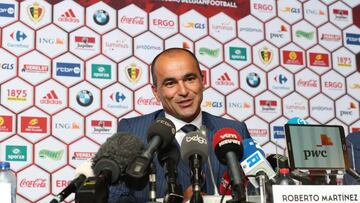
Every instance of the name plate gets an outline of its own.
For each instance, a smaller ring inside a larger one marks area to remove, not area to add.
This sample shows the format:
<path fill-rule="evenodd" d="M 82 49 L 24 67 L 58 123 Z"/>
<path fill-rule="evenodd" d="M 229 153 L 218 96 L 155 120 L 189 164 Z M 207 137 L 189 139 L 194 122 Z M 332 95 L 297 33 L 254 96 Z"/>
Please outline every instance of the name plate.
<path fill-rule="evenodd" d="M 342 186 L 334 185 L 318 185 L 314 186 L 306 185 L 273 185 L 273 197 L 275 203 L 336 203 L 360 203 L 360 185 L 347 185 L 349 186 L 341 185 Z"/>

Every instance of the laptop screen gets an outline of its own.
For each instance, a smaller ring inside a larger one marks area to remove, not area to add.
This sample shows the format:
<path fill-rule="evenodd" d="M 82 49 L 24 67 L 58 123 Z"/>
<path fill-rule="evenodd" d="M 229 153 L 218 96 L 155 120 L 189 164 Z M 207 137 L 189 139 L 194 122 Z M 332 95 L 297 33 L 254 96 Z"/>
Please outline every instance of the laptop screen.
<path fill-rule="evenodd" d="M 291 169 L 344 169 L 348 168 L 347 148 L 346 145 L 344 130 L 342 126 L 332 125 L 308 125 L 290 124 L 286 124 L 285 127 L 286 138 Z"/>

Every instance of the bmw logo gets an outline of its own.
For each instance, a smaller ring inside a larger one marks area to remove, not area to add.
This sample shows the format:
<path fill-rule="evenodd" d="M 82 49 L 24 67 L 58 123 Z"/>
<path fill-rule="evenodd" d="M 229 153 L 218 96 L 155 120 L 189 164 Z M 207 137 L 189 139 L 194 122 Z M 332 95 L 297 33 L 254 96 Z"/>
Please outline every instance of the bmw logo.
<path fill-rule="evenodd" d="M 256 73 L 252 72 L 250 73 L 249 73 L 246 79 L 247 83 L 249 86 L 254 88 L 259 86 L 261 80 L 260 79 L 259 75 Z"/>
<path fill-rule="evenodd" d="M 77 95 L 76 99 L 78 104 L 82 106 L 86 107 L 92 104 L 94 98 L 93 97 L 92 93 L 90 91 L 86 90 L 81 90 Z"/>
<path fill-rule="evenodd" d="M 98 10 L 94 13 L 93 18 L 96 24 L 97 23 L 99 25 L 106 25 L 109 21 L 109 17 L 110 19 L 108 12 L 104 10 L 100 9 L 101 10 Z"/>

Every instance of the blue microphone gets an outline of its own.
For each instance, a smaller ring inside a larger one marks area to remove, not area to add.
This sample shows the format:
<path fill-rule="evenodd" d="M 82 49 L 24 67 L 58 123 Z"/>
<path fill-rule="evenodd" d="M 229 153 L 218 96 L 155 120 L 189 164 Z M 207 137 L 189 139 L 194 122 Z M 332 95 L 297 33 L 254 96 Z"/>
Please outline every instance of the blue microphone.
<path fill-rule="evenodd" d="M 309 123 L 305 120 L 301 118 L 297 117 L 293 117 L 289 119 L 287 123 L 288 124 L 297 124 L 308 125 Z"/>
<path fill-rule="evenodd" d="M 276 174 L 268 161 L 266 160 L 264 151 L 261 148 L 255 141 L 250 138 L 243 140 L 244 155 L 243 158 L 240 163 L 244 172 L 246 176 L 248 176 L 249 180 L 256 188 L 259 187 L 258 182 L 257 184 L 256 178 L 257 176 L 265 174 L 269 179 L 273 179 L 274 178 Z"/>

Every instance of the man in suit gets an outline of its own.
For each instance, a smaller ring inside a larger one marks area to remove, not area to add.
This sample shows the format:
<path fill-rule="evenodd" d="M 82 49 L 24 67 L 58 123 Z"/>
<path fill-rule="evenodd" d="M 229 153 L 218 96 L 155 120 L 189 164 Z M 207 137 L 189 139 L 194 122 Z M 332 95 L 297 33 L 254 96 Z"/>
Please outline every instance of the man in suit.
<path fill-rule="evenodd" d="M 203 167 L 203 171 L 205 179 L 202 190 L 208 194 L 213 194 L 217 190 L 214 186 L 219 187 L 220 181 L 227 167 L 220 164 L 211 148 L 213 136 L 219 129 L 226 127 L 236 129 L 243 139 L 251 137 L 250 136 L 245 123 L 234 121 L 209 114 L 209 113 L 201 111 L 201 104 L 203 97 L 204 88 L 198 60 L 193 53 L 185 49 L 177 48 L 172 48 L 164 51 L 156 56 L 151 65 L 152 83 L 152 91 L 157 100 L 162 103 L 163 109 L 146 115 L 128 119 L 123 119 L 119 122 L 118 131 L 132 132 L 146 142 L 147 139 L 146 132 L 150 124 L 156 119 L 160 117 L 165 117 L 169 119 L 174 123 L 177 130 L 174 141 L 180 144 L 185 134 L 181 128 L 185 125 L 192 124 L 198 128 L 202 125 L 206 125 L 209 147 L 209 159 Z M 128 189 L 123 185 L 110 187 L 110 193 L 109 202 L 136 202 L 141 203 L 148 201 L 148 186 L 142 191 L 132 191 Z M 157 160 L 153 159 L 156 167 L 157 185 L 157 196 L 162 197 L 166 194 L 167 186 L 163 171 Z M 191 187 L 189 168 L 181 161 L 178 167 L 178 182 L 185 188 Z M 212 181 L 212 173 L 215 183 Z"/>

